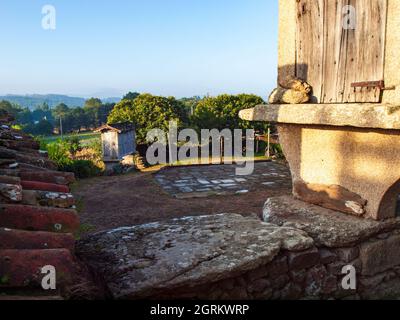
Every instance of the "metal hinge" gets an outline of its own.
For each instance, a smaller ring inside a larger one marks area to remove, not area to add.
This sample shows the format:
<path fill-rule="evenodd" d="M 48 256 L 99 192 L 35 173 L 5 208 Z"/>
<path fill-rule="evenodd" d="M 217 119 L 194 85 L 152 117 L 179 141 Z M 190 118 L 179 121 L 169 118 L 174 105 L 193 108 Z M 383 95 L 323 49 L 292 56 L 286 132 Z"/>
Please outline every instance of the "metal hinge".
<path fill-rule="evenodd" d="M 351 83 L 351 87 L 354 88 L 377 88 L 381 90 L 395 90 L 396 88 L 395 86 L 387 87 L 385 87 L 385 85 L 384 80 L 380 80 L 378 81 L 371 81 L 357 82 Z"/>

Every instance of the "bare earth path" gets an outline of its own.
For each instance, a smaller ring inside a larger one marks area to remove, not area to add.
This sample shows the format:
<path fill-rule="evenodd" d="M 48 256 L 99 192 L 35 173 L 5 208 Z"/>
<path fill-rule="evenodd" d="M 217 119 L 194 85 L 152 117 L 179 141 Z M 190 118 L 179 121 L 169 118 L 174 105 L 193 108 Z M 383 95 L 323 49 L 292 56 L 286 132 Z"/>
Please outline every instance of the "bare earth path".
<path fill-rule="evenodd" d="M 91 226 L 89 233 L 125 226 L 129 226 L 185 216 L 205 215 L 223 213 L 235 213 L 247 215 L 261 215 L 263 206 L 268 197 L 290 193 L 290 177 L 282 178 L 282 176 L 278 179 L 264 170 L 265 174 L 257 174 L 261 182 L 255 186 L 253 178 L 251 192 L 244 194 L 213 195 L 197 198 L 176 198 L 165 190 L 156 180 L 157 174 L 152 172 L 140 173 L 135 173 L 123 176 L 105 177 L 99 177 L 80 181 L 73 187 L 73 193 L 78 201 L 81 223 L 87 227 Z M 169 177 L 176 171 L 178 180 L 183 168 L 171 168 L 166 170 Z M 189 173 L 193 171 L 198 171 L 198 167 L 184 169 Z"/>

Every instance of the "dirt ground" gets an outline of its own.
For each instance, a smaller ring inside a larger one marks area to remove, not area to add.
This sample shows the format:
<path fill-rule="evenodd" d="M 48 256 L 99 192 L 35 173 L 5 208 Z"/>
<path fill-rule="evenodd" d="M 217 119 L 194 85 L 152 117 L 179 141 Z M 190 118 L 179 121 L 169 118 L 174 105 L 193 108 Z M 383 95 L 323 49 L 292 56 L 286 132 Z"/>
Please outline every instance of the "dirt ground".
<path fill-rule="evenodd" d="M 291 193 L 289 187 L 279 185 L 271 189 L 261 188 L 255 191 L 240 195 L 212 196 L 204 198 L 177 199 L 166 193 L 154 178 L 154 172 L 139 172 L 123 176 L 99 177 L 80 181 L 73 186 L 72 191 L 77 201 L 77 206 L 81 221 L 83 234 L 127 226 L 165 220 L 178 217 L 215 214 L 222 213 L 237 213 L 245 215 L 257 215 L 261 217 L 263 205 L 268 197 Z"/>

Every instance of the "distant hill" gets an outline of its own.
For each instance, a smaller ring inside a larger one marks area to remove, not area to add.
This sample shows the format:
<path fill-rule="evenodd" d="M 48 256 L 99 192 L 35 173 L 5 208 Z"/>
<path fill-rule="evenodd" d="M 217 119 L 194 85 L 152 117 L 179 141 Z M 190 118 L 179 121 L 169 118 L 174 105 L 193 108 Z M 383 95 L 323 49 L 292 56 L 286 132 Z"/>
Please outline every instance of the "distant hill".
<path fill-rule="evenodd" d="M 121 98 L 119 97 L 111 97 L 107 98 L 101 99 L 103 103 L 117 103 L 121 101 Z"/>
<path fill-rule="evenodd" d="M 10 95 L 0 96 L 0 100 L 6 100 L 10 102 L 18 104 L 24 107 L 28 107 L 29 109 L 33 109 L 37 106 L 46 103 L 51 107 L 54 107 L 61 103 L 63 103 L 70 107 L 82 107 L 84 104 L 86 99 L 81 97 L 72 97 L 65 95 L 52 94 L 44 95 L 32 94 L 34 95 Z M 116 97 L 101 99 L 105 103 L 109 103 L 118 102 L 122 99 Z"/>

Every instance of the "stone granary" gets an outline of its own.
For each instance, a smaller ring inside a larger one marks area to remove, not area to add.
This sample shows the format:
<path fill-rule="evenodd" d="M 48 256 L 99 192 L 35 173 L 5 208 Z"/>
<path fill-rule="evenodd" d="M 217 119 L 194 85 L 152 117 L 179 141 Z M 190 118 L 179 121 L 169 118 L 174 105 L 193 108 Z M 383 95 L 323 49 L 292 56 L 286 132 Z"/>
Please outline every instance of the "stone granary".
<path fill-rule="evenodd" d="M 109 125 L 107 124 L 95 130 L 97 132 L 101 132 L 102 148 L 103 158 L 104 162 L 118 162 L 122 160 L 125 156 L 130 155 L 136 152 L 135 127 L 132 123 L 126 122 L 125 123 L 121 123 Z"/>
<path fill-rule="evenodd" d="M 310 103 L 293 105 L 285 104 L 263 105 L 241 112 L 240 117 L 245 120 L 274 122 L 278 125 L 281 142 L 292 173 L 294 185 L 293 192 L 296 198 L 331 209 L 377 220 L 395 217 L 398 213 L 397 202 L 400 191 L 400 84 L 400 44 L 398 40 L 400 19 L 400 3 L 396 0 L 356 1 L 304 0 L 280 0 L 279 76 L 277 81 L 281 84 L 292 78 L 303 79 L 313 88 Z"/>
<path fill-rule="evenodd" d="M 184 218 L 103 232 L 87 237 L 78 243 L 77 250 L 87 264 L 103 278 L 112 297 L 120 299 L 166 298 L 211 299 L 397 299 L 400 295 L 400 218 L 396 216 L 397 195 L 400 191 L 400 94 L 398 70 L 400 66 L 400 44 L 397 40 L 397 27 L 400 22 L 400 3 L 396 0 L 351 1 L 313 0 L 280 0 L 279 84 L 294 78 L 302 78 L 313 87 L 311 103 L 295 105 L 277 105 L 261 106 L 241 112 L 242 119 L 274 122 L 278 124 L 281 142 L 292 172 L 295 196 L 303 201 L 287 196 L 268 198 L 263 209 L 264 223 L 257 218 L 228 214 Z M 353 272 L 353 284 L 347 282 L 347 272 Z"/>
<path fill-rule="evenodd" d="M 400 295 L 400 217 L 395 217 L 395 207 L 399 184 L 399 168 L 400 92 L 397 86 L 400 63 L 396 27 L 400 21 L 400 5 L 397 0 L 350 1 L 312 0 L 280 0 L 280 26 L 281 30 L 279 78 L 302 77 L 314 88 L 312 103 L 299 105 L 282 105 L 262 106 L 240 113 L 244 119 L 278 122 L 281 141 L 292 171 L 295 196 L 305 201 L 295 200 L 291 195 L 267 199 L 263 212 L 265 223 L 257 217 L 245 217 L 231 213 L 203 216 L 188 216 L 183 218 L 99 232 L 80 239 L 75 248 L 70 235 L 56 234 L 53 230 L 73 231 L 77 225 L 72 199 L 63 193 L 56 198 L 54 192 L 68 192 L 67 184 L 72 177 L 51 171 L 52 165 L 45 157 L 38 158 L 37 144 L 8 128 L 0 128 L 1 157 L 0 162 L 0 184 L 3 188 L 0 215 L 0 226 L 8 227 L 0 235 L 0 288 L 24 287 L 43 264 L 60 263 L 52 259 L 59 251 L 64 259 L 60 267 L 72 265 L 74 249 L 113 299 L 168 298 L 205 299 L 397 299 Z M 344 13 L 356 13 L 356 29 L 342 28 L 346 15 L 341 15 L 343 8 L 350 3 L 356 10 L 346 7 Z M 347 272 L 353 272 L 353 280 L 348 282 Z M 19 263 L 23 259 L 30 264 Z"/>

